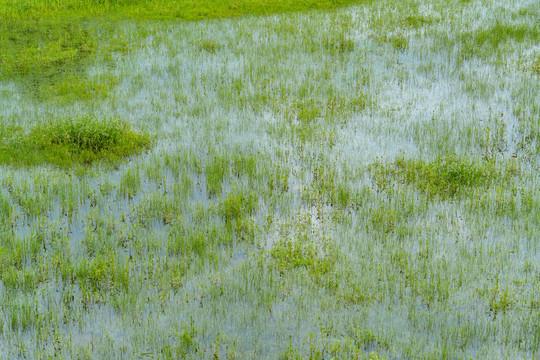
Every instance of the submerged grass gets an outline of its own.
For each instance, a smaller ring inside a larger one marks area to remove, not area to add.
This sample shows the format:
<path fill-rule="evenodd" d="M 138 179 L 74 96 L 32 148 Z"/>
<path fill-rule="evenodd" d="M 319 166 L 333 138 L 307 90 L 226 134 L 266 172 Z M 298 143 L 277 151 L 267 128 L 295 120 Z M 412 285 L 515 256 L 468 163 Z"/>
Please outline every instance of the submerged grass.
<path fill-rule="evenodd" d="M 3 126 L 0 141 L 0 163 L 5 163 L 19 165 L 36 165 L 47 163 L 61 167 L 70 166 L 76 164 L 89 164 L 99 160 L 105 160 L 112 163 L 124 157 L 149 148 L 152 138 L 148 133 L 141 133 L 133 131 L 126 122 L 116 119 L 100 119 L 90 116 L 80 116 L 73 118 L 59 118 L 46 121 L 27 130 L 13 127 Z"/>
<path fill-rule="evenodd" d="M 97 50 L 98 44 L 97 36 L 88 25 L 79 21 L 72 22 L 67 19 L 51 19 L 43 18 L 38 20 L 22 16 L 20 17 L 2 17 L 3 21 L 0 25 L 0 45 L 2 52 L 0 59 L 1 71 L 0 76 L 4 78 L 16 75 L 24 75 L 31 74 L 35 76 L 44 78 L 52 76 L 55 72 L 62 71 L 63 67 L 73 65 Z"/>
<path fill-rule="evenodd" d="M 131 48 L 140 44 L 140 40 L 132 39 L 128 43 L 117 30 L 118 24 L 104 19 L 90 19 L 84 13 L 76 14 L 64 14 L 60 12 L 59 16 L 37 16 L 30 13 L 11 14 L 1 15 L 0 30 L 0 79 L 18 79 L 25 95 L 36 101 L 54 101 L 62 103 L 68 103 L 80 100 L 86 101 L 105 98 L 118 82 L 114 76 L 105 78 L 92 76 L 85 72 L 85 67 L 100 55 L 106 58 L 115 53 L 125 53 Z"/>

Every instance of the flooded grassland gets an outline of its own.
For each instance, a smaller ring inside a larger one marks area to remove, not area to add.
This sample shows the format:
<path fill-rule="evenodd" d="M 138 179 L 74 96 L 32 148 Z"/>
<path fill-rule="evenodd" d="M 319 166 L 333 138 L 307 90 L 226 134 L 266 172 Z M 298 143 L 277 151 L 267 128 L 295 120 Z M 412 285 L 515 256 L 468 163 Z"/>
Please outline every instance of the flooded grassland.
<path fill-rule="evenodd" d="M 106 32 L 113 43 L 60 74 L 13 76 L 0 80 L 0 341 L 0 357 L 12 359 L 236 358 L 349 359 L 534 358 L 540 347 L 540 196 L 538 184 L 538 151 L 540 144 L 540 3 L 533 1 L 442 1 L 377 2 L 329 10 L 185 22 L 172 20 L 120 21 Z"/>

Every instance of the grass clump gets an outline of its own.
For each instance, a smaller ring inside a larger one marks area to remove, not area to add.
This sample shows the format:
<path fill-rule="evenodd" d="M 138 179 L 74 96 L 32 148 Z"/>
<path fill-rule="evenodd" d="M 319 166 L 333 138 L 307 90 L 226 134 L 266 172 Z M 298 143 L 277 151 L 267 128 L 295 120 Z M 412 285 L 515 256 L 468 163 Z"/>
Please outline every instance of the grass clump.
<path fill-rule="evenodd" d="M 76 164 L 89 164 L 99 160 L 114 162 L 125 156 L 130 155 L 148 148 L 151 143 L 151 136 L 146 133 L 139 133 L 132 130 L 125 121 L 113 118 L 101 119 L 90 116 L 81 116 L 73 118 L 62 118 L 49 120 L 37 125 L 26 131 L 20 128 L 3 126 L 0 141 L 0 163 L 23 165 L 35 165 L 47 163 L 62 167 L 70 166 Z"/>
<path fill-rule="evenodd" d="M 540 75 L 540 54 L 536 59 L 531 65 L 530 67 L 531 71 L 538 75 Z"/>
<path fill-rule="evenodd" d="M 84 295 L 95 298 L 92 300 L 99 300 L 103 297 L 104 293 L 119 292 L 127 292 L 129 288 L 130 271 L 129 262 L 120 258 L 115 254 L 109 252 L 104 255 L 100 254 L 91 260 L 85 259 L 81 259 L 73 271 L 80 285 L 83 292 L 88 292 Z"/>
<path fill-rule="evenodd" d="M 511 173 L 516 170 L 509 167 L 503 168 L 497 168 L 494 162 L 486 161 L 477 162 L 455 154 L 448 154 L 433 161 L 417 160 L 400 157 L 393 163 L 389 165 L 378 163 L 371 166 L 371 171 L 378 186 L 385 188 L 390 184 L 389 179 L 396 179 L 403 183 L 414 185 L 429 197 L 451 198 L 475 189 L 488 187 L 493 183 L 509 180 Z"/>
<path fill-rule="evenodd" d="M 461 48 L 460 52 L 463 59 L 469 59 L 477 56 L 486 59 L 492 57 L 504 45 L 510 42 L 522 43 L 532 41 L 540 36 L 540 28 L 532 24 L 505 24 L 497 21 L 484 28 L 480 28 L 472 32 L 463 33 L 461 36 Z"/>
<path fill-rule="evenodd" d="M 230 192 L 227 197 L 224 198 L 220 201 L 218 213 L 222 216 L 227 223 L 241 219 L 243 217 L 252 215 L 257 208 L 259 199 L 256 193 L 237 188 Z"/>
<path fill-rule="evenodd" d="M 207 190 L 210 197 L 215 196 L 221 193 L 223 181 L 224 181 L 228 174 L 228 160 L 219 156 L 217 156 L 210 159 L 209 160 L 205 167 L 206 176 L 207 182 Z"/>
<path fill-rule="evenodd" d="M 276 268 L 282 273 L 288 270 L 303 268 L 307 270 L 311 274 L 325 274 L 332 270 L 336 260 L 334 250 L 329 243 L 325 242 L 320 245 L 313 242 L 298 242 L 288 239 L 281 239 L 270 251 L 270 256 L 274 259 Z"/>
<path fill-rule="evenodd" d="M 540 54 L 535 57 L 529 58 L 530 59 L 525 58 L 518 61 L 519 67 L 521 69 L 529 72 L 536 75 L 540 75 Z"/>
<path fill-rule="evenodd" d="M 280 224 L 277 241 L 265 253 L 269 261 L 269 267 L 281 276 L 292 276 L 297 275 L 323 288 L 330 289 L 337 289 L 336 276 L 328 276 L 335 271 L 335 266 L 340 258 L 340 253 L 331 238 L 326 235 L 328 231 L 325 225 L 316 223 L 309 213 L 300 213 L 293 215 L 292 220 Z"/>

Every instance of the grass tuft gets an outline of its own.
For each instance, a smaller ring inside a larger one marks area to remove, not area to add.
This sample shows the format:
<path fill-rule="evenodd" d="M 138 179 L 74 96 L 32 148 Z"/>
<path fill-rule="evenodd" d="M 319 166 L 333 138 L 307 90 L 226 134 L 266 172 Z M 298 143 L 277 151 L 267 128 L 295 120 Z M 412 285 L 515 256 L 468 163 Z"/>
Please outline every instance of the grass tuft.
<path fill-rule="evenodd" d="M 297 242 L 287 239 L 281 239 L 270 251 L 270 255 L 275 261 L 275 267 L 282 273 L 288 270 L 303 268 L 307 270 L 311 274 L 325 274 L 332 270 L 336 260 L 335 256 L 332 252 L 334 250 L 329 243 L 324 242 L 322 247 L 312 242 L 307 242 L 303 243 Z"/>
<path fill-rule="evenodd" d="M 74 118 L 62 118 L 49 120 L 37 125 L 26 131 L 20 128 L 3 126 L 0 138 L 0 163 L 22 165 L 36 165 L 47 163 L 61 167 L 71 166 L 77 164 L 89 164 L 99 160 L 114 162 L 123 157 L 149 148 L 152 139 L 149 134 L 136 132 L 129 128 L 126 122 L 114 118 L 106 119 L 100 119 L 90 116 L 81 116 Z"/>
<path fill-rule="evenodd" d="M 486 59 L 493 57 L 502 46 L 510 42 L 515 42 L 520 43 L 532 41 L 540 36 L 540 28 L 532 24 L 505 24 L 498 21 L 492 23 L 486 28 L 479 28 L 472 32 L 464 32 L 461 36 L 461 45 L 460 54 L 463 59 L 469 59 L 477 56 Z"/>
<path fill-rule="evenodd" d="M 399 157 L 393 164 L 385 165 L 378 163 L 371 166 L 372 173 L 378 185 L 384 188 L 389 185 L 389 177 L 407 184 L 412 184 L 429 197 L 449 198 L 461 195 L 468 191 L 480 188 L 487 188 L 493 183 L 500 182 L 510 179 L 511 174 L 517 171 L 509 166 L 504 168 L 497 168 L 494 162 L 486 161 L 477 162 L 455 154 L 450 154 L 430 162 Z"/>

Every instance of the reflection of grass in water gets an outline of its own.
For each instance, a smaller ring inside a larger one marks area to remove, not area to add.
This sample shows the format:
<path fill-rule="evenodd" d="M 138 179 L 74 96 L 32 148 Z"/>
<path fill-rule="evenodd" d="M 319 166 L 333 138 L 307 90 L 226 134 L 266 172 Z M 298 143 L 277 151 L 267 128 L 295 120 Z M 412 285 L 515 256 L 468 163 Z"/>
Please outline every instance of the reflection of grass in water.
<path fill-rule="evenodd" d="M 21 129 L 3 126 L 0 141 L 0 162 L 21 165 L 35 165 L 43 163 L 48 163 L 62 167 L 68 166 L 78 163 L 91 163 L 98 160 L 116 161 L 123 157 L 148 148 L 151 143 L 151 136 L 146 133 L 138 133 L 130 129 L 126 122 L 115 119 L 100 120 L 89 116 L 75 118 L 63 118 L 51 120 L 35 126 L 27 131 Z"/>

